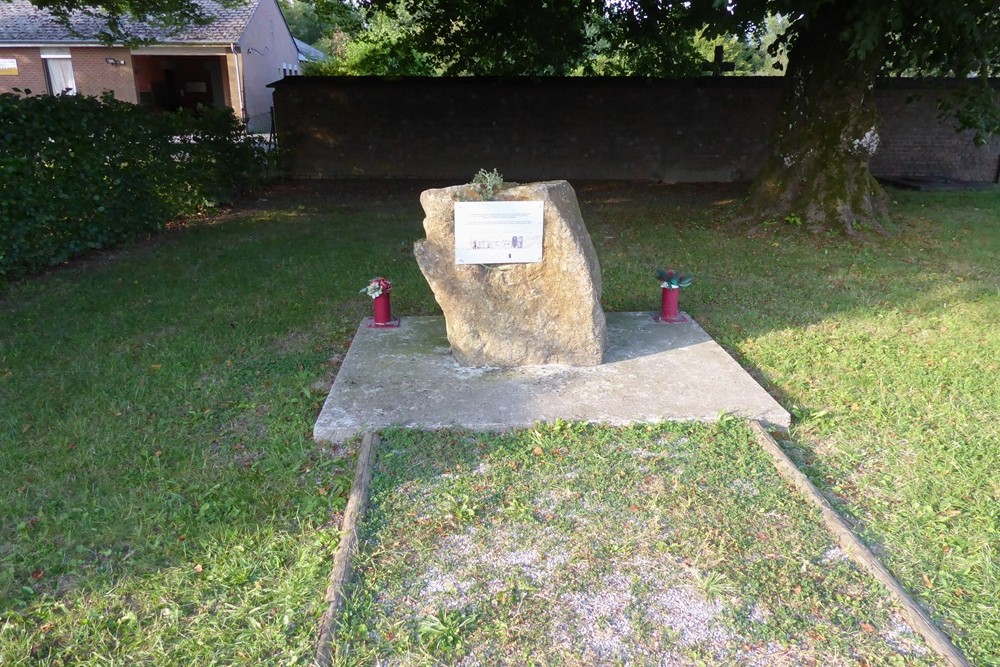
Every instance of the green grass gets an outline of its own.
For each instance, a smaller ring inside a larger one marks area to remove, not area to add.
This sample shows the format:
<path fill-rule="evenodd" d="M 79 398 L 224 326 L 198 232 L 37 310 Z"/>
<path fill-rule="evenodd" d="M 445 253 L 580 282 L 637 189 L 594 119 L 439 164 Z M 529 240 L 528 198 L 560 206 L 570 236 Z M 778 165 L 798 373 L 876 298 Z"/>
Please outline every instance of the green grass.
<path fill-rule="evenodd" d="M 346 207 L 327 214 L 293 208 L 261 211 L 168 236 L 112 259 L 98 260 L 10 287 L 0 302 L 0 588 L 0 663 L 7 664 L 161 664 L 165 654 L 172 664 L 304 664 L 311 655 L 340 512 L 350 483 L 350 462 L 311 441 L 311 427 L 329 380 L 368 304 L 357 292 L 377 270 L 402 279 L 399 292 L 404 305 L 419 272 L 401 251 L 418 235 L 419 218 L 385 224 L 380 211 Z"/>
<path fill-rule="evenodd" d="M 163 664 L 306 663 L 311 651 L 350 464 L 308 437 L 324 390 L 369 303 L 356 293 L 376 273 L 394 279 L 394 309 L 401 315 L 436 313 L 431 295 L 412 258 L 411 243 L 422 235 L 416 185 L 405 184 L 343 184 L 321 197 L 311 186 L 290 186 L 258 207 L 213 224 L 197 225 L 109 259 L 89 262 L 6 288 L 0 296 L 0 571 L 0 655 L 7 664 Z M 784 446 L 856 524 L 908 590 L 921 601 L 976 665 L 1000 665 L 1000 489 L 995 472 L 1000 463 L 1000 194 L 993 192 L 933 194 L 898 192 L 896 236 L 858 244 L 776 223 L 754 238 L 725 224 L 739 188 L 581 185 L 576 189 L 603 266 L 606 310 L 652 310 L 658 302 L 653 267 L 670 266 L 696 275 L 680 303 L 798 417 Z M 441 617 L 423 633 L 446 646 L 463 637 L 462 618 Z"/>
<path fill-rule="evenodd" d="M 627 428 L 581 427 L 558 423 L 502 436 L 391 431 L 379 446 L 368 519 L 362 527 L 357 579 L 340 627 L 335 665 L 397 664 L 586 665 L 597 664 L 848 664 L 925 665 L 941 664 L 903 623 L 884 590 L 849 561 L 822 526 L 818 511 L 784 484 L 744 423 L 729 418 L 715 425 L 671 424 Z"/>
<path fill-rule="evenodd" d="M 755 237 L 720 229 L 734 198 L 720 191 L 681 187 L 662 201 L 601 188 L 581 195 L 590 201 L 588 221 L 604 266 L 609 311 L 639 309 L 644 303 L 624 286 L 644 284 L 650 265 L 668 263 L 695 273 L 697 282 L 682 295 L 682 305 L 724 345 L 797 417 L 785 446 L 822 488 L 831 494 L 896 575 L 977 665 L 1000 665 L 1000 477 L 1000 307 L 1000 191 L 933 194 L 895 191 L 897 221 L 892 239 L 875 237 L 857 245 L 836 237 L 811 237 L 788 225 L 774 225 Z"/>

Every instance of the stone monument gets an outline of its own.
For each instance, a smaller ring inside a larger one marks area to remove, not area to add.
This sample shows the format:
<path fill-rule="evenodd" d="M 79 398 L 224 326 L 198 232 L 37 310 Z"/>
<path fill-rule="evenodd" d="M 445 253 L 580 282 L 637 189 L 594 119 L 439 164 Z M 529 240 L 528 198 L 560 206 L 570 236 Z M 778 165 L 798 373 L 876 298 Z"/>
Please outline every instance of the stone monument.
<path fill-rule="evenodd" d="M 472 184 L 424 191 L 421 195 L 426 239 L 416 241 L 413 253 L 445 316 L 447 336 L 455 359 L 463 366 L 509 367 L 556 364 L 579 366 L 601 365 L 607 341 L 605 316 L 600 303 L 602 285 L 599 262 L 581 214 L 574 190 L 566 180 L 503 186 L 492 196 L 495 202 L 534 202 L 530 205 L 469 207 L 465 203 L 484 202 L 483 189 Z M 462 210 L 459 245 L 456 249 L 456 204 Z M 488 229 L 490 224 L 498 225 L 492 237 L 467 231 Z M 539 211 L 539 220 L 532 220 L 532 211 Z"/>

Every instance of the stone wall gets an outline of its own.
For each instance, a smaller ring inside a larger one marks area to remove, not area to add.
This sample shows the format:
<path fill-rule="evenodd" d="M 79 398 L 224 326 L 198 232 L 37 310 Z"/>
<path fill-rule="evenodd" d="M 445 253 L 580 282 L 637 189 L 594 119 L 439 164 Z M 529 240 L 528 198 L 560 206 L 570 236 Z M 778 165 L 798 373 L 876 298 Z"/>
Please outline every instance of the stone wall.
<path fill-rule="evenodd" d="M 273 85 L 278 138 L 284 148 L 290 175 L 301 178 L 426 178 L 466 182 L 481 168 L 496 168 L 509 180 L 522 182 L 555 178 L 652 180 L 670 182 L 751 180 L 761 164 L 781 82 L 777 77 L 745 77 L 656 80 L 632 78 L 447 78 L 289 77 Z M 872 164 L 878 176 L 940 177 L 976 181 L 996 181 L 1000 141 L 975 148 L 968 133 L 956 133 L 951 125 L 938 120 L 935 91 L 948 84 L 938 81 L 890 80 L 880 83 L 876 96 L 883 117 L 882 144 Z"/>

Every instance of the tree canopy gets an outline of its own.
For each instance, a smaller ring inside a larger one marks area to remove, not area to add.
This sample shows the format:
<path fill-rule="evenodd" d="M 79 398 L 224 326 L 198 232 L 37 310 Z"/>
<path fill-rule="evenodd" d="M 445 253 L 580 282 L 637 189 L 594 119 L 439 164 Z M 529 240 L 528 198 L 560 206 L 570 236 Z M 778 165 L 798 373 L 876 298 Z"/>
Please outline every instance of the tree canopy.
<path fill-rule="evenodd" d="M 791 47 L 801 32 L 836 6 L 847 17 L 837 37 L 853 60 L 877 59 L 880 72 L 984 78 L 995 74 L 1000 63 L 1000 5 L 994 0 L 895 0 L 880 2 L 857 0 L 583 0 L 502 0 L 486 3 L 475 0 L 362 0 L 362 6 L 405 12 L 412 20 L 414 44 L 441 66 L 445 74 L 566 74 L 597 53 L 623 58 L 623 74 L 666 75 L 689 66 L 697 55 L 691 47 L 692 39 L 703 27 L 712 35 L 761 35 L 770 16 L 788 16 L 790 24 L 780 44 Z M 120 38 L 122 18 L 154 19 L 167 24 L 183 25 L 207 20 L 200 0 L 30 0 L 61 19 L 78 10 L 107 19 L 110 33 Z M 350 3 L 340 0 L 316 0 L 316 8 L 321 17 L 348 16 Z M 243 0 L 221 0 L 225 4 L 237 4 Z"/>
<path fill-rule="evenodd" d="M 560 3 L 543 0 L 508 0 L 486 4 L 471 0 L 365 0 L 370 8 L 402 7 L 412 18 L 410 38 L 435 67 L 447 74 L 532 74 L 603 73 L 666 76 L 693 75 L 702 56 L 694 46 L 696 39 L 732 35 L 761 38 L 773 16 L 786 17 L 788 26 L 770 47 L 787 53 L 786 86 L 769 142 L 769 154 L 751 188 L 746 218 L 756 220 L 794 217 L 817 227 L 839 225 L 852 234 L 864 223 L 880 230 L 888 215 L 888 199 L 868 168 L 879 143 L 878 117 L 874 101 L 874 80 L 883 75 L 928 75 L 952 77 L 961 83 L 939 101 L 962 129 L 971 129 L 980 143 L 1000 128 L 1000 118 L 990 80 L 1000 64 L 1000 4 L 992 0 L 695 0 L 572 0 Z"/>
<path fill-rule="evenodd" d="M 366 0 L 362 4 L 370 10 L 403 12 L 408 18 L 405 39 L 443 75 L 612 75 L 681 76 L 698 74 L 702 57 L 694 45 L 700 28 L 685 19 L 685 12 L 667 2 L 655 13 L 635 17 L 623 11 L 624 6 L 597 0 L 568 0 L 561 2 L 542 0 L 510 0 L 487 3 L 470 0 Z"/>
<path fill-rule="evenodd" d="M 405 37 L 407 42 L 426 57 L 443 75 L 491 74 L 505 75 L 616 74 L 652 76 L 697 75 L 705 55 L 696 48 L 698 37 L 760 39 L 770 32 L 773 36 L 775 17 L 784 17 L 779 39 L 771 44 L 772 50 L 792 50 L 803 32 L 828 19 L 834 9 L 845 17 L 837 33 L 827 35 L 852 64 L 864 63 L 870 75 L 921 75 L 972 78 L 978 87 L 970 87 L 954 111 L 964 126 L 979 130 L 983 137 L 999 125 L 987 81 L 1000 68 L 1000 4 L 993 0 L 894 0 L 883 2 L 859 0 L 569 0 L 507 0 L 485 3 L 474 0 L 362 0 L 364 7 L 386 11 L 404 11 L 409 18 Z"/>

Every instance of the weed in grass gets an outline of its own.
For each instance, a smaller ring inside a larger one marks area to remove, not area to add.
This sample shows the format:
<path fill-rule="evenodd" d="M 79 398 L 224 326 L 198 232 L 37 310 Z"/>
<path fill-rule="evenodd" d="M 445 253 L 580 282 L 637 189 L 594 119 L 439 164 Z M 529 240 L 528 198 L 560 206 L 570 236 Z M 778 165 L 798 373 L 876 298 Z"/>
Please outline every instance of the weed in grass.
<path fill-rule="evenodd" d="M 475 519 L 479 505 L 467 494 L 460 494 L 457 496 L 450 493 L 444 493 L 442 496 L 442 502 L 440 509 L 443 515 L 443 523 L 452 527 L 458 527 L 470 523 Z"/>
<path fill-rule="evenodd" d="M 465 646 L 465 637 L 471 633 L 474 628 L 477 618 L 476 613 L 464 613 L 460 610 L 441 610 L 434 614 L 424 617 L 419 623 L 417 629 L 418 636 L 424 648 L 433 654 L 440 654 L 446 656 L 458 654 L 462 652 Z"/>
<path fill-rule="evenodd" d="M 714 601 L 719 598 L 734 590 L 727 577 L 724 573 L 711 571 L 706 573 L 702 573 L 697 570 L 693 570 L 692 574 L 698 589 L 705 598 L 710 601 Z"/>

